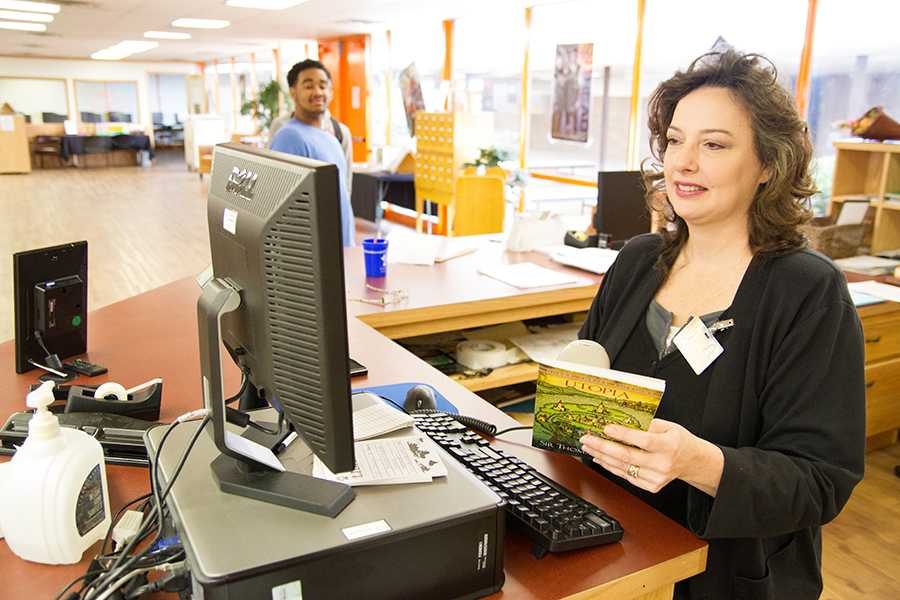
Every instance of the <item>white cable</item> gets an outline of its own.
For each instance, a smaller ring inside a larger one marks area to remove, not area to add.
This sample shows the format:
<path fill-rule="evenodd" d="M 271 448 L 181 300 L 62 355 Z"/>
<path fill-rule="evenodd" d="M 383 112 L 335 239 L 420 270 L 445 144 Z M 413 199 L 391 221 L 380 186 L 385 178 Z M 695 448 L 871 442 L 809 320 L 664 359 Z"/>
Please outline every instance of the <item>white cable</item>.
<path fill-rule="evenodd" d="M 176 418 L 174 422 L 181 423 L 193 420 L 204 418 L 211 415 L 212 413 L 211 409 L 204 408 L 188 412 Z"/>
<path fill-rule="evenodd" d="M 95 600 L 104 600 L 110 597 L 114 592 L 128 581 L 139 574 L 147 572 L 156 568 L 157 567 L 146 567 L 144 568 L 136 569 L 132 571 L 118 580 L 100 596 Z"/>
<path fill-rule="evenodd" d="M 141 511 L 133 510 L 128 510 L 113 527 L 112 538 L 115 543 L 115 547 L 116 551 L 121 551 L 124 546 L 138 533 L 142 526 L 144 515 Z"/>

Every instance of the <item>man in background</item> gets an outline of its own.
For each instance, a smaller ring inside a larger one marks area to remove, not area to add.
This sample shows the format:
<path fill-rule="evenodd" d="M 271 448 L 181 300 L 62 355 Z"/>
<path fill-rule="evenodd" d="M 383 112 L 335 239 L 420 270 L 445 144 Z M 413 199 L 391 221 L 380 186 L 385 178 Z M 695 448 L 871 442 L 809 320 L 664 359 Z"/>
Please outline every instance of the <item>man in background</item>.
<path fill-rule="evenodd" d="M 333 91 L 333 81 L 327 92 L 328 96 L 325 102 L 326 108 L 321 120 L 322 128 L 334 135 L 340 144 L 344 153 L 348 167 L 347 176 L 348 193 L 352 193 L 352 135 L 348 126 L 332 117 L 327 107 L 332 102 Z M 270 127 L 270 146 L 278 130 L 286 123 L 294 118 L 294 114 L 280 116 L 273 121 Z M 299 62 L 293 67 L 302 70 L 309 68 L 319 68 L 329 75 L 330 81 L 330 74 L 321 62 L 309 59 Z M 291 94 L 296 106 L 297 100 L 293 91 Z M 304 108 L 309 110 L 314 107 L 308 106 Z M 290 72 L 288 78 L 290 79 Z"/>
<path fill-rule="evenodd" d="M 352 175 L 349 162 L 350 134 L 349 129 L 328 116 L 327 107 L 333 96 L 333 85 L 330 73 L 321 62 L 308 59 L 295 64 L 287 75 L 289 89 L 295 108 L 293 115 L 276 130 L 271 140 L 270 149 L 322 161 L 336 165 L 339 172 L 339 193 L 341 206 L 342 242 L 344 246 L 354 246 L 354 222 L 350 196 L 349 179 Z M 338 132 L 347 145 L 346 151 L 338 140 Z"/>

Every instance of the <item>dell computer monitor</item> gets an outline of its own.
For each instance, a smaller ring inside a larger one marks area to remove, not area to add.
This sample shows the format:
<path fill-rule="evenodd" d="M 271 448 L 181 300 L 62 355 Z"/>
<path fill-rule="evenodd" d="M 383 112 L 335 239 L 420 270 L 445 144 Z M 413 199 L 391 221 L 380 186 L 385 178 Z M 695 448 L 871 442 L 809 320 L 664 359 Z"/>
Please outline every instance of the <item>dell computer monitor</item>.
<path fill-rule="evenodd" d="M 352 417 L 338 175 L 335 165 L 236 144 L 216 145 L 208 197 L 208 219 L 213 278 L 206 283 L 198 307 L 203 400 L 213 413 L 213 438 L 222 454 L 212 468 L 224 491 L 333 516 L 354 496 L 349 487 L 272 469 L 241 451 L 244 443 L 225 431 L 219 345 L 220 339 L 243 372 L 250 387 L 290 422 L 308 446 L 335 473 L 354 469 Z M 335 492 L 326 498 L 322 507 L 322 486 Z M 251 485 L 260 484 L 251 489 L 239 489 L 241 484 Z M 257 471 L 247 480 L 246 469 Z"/>
<path fill-rule="evenodd" d="M 594 221 L 595 228 L 598 232 L 608 234 L 612 245 L 619 246 L 634 236 L 650 232 L 651 228 L 650 216 L 645 201 L 645 191 L 641 171 L 599 171 L 598 176 L 598 201 Z"/>

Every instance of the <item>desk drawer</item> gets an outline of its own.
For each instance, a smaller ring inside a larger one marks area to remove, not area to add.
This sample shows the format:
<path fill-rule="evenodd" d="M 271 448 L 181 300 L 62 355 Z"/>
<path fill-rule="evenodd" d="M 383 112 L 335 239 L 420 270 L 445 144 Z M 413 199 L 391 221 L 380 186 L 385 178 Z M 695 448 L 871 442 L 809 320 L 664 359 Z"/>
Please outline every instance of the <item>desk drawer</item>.
<path fill-rule="evenodd" d="M 900 427 L 900 358 L 898 358 L 865 367 L 865 372 L 867 407 L 867 418 L 866 435 L 869 436 Z"/>
<path fill-rule="evenodd" d="M 869 316 L 863 319 L 862 323 L 865 341 L 865 359 L 868 364 L 896 355 L 900 355 L 900 311 L 886 314 Z"/>

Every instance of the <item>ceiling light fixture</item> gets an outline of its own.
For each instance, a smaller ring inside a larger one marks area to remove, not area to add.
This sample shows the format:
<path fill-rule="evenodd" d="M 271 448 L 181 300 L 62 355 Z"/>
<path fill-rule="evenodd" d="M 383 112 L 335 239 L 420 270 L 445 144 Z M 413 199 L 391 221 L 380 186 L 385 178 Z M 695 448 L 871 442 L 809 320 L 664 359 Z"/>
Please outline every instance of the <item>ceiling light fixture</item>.
<path fill-rule="evenodd" d="M 0 21 L 0 29 L 14 30 L 36 32 L 45 32 L 47 28 L 45 24 L 16 21 Z"/>
<path fill-rule="evenodd" d="M 159 46 L 158 42 L 145 41 L 139 40 L 126 40 L 107 48 L 98 51 L 91 54 L 91 58 L 97 60 L 120 60 L 130 55 L 150 50 Z"/>
<path fill-rule="evenodd" d="M 308 1 L 306 0 L 226 0 L 225 4 L 230 7 L 251 8 L 265 10 L 281 10 L 293 7 Z"/>
<path fill-rule="evenodd" d="M 22 21 L 46 23 L 50 23 L 54 20 L 53 16 L 48 14 L 34 13 L 15 11 L 0 10 L 0 20 Z"/>
<path fill-rule="evenodd" d="M 207 19 L 187 18 L 180 18 L 172 21 L 171 25 L 175 27 L 203 29 L 222 29 L 230 26 L 230 22 L 226 20 Z"/>
<path fill-rule="evenodd" d="M 51 3 L 25 1 L 23 0 L 0 0 L 0 9 L 55 14 L 60 13 L 60 5 Z"/>
<path fill-rule="evenodd" d="M 184 32 L 154 31 L 144 31 L 144 38 L 157 39 L 182 40 L 191 39 L 191 34 Z"/>

